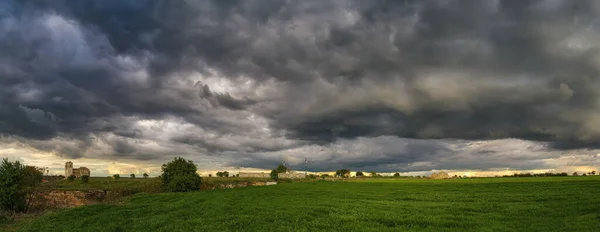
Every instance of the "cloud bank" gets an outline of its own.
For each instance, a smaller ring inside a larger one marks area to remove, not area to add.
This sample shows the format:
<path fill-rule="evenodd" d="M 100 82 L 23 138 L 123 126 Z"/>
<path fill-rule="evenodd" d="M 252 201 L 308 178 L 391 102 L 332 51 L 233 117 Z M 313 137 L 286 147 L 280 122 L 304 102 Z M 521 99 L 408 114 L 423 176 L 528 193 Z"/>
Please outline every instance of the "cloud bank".
<path fill-rule="evenodd" d="M 419 171 L 435 169 L 556 168 L 576 164 L 556 161 L 570 157 L 596 157 L 600 136 L 600 84 L 599 3 L 595 1 L 194 1 L 138 1 L 104 0 L 76 2 L 75 1 L 3 1 L 0 5 L 0 134 L 5 148 L 18 145 L 34 151 L 52 153 L 58 160 L 73 159 L 121 160 L 159 163 L 177 156 L 192 158 L 206 167 L 242 167 L 267 168 L 284 161 L 298 166 L 308 157 L 313 170 L 329 170 L 344 167 L 382 171 Z M 598 166 L 597 157 L 585 163 Z"/>

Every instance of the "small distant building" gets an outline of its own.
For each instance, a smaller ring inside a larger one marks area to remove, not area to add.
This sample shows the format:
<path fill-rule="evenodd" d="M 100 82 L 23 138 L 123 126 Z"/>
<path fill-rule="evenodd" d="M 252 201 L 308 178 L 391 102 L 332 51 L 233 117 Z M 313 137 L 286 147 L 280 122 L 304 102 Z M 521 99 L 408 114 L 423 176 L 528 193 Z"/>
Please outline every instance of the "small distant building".
<path fill-rule="evenodd" d="M 73 175 L 77 178 L 78 178 L 82 176 L 90 176 L 90 170 L 86 167 L 82 167 L 74 169 L 73 167 L 73 163 L 69 161 L 65 163 L 65 177 L 69 177 L 69 176 Z"/>
<path fill-rule="evenodd" d="M 239 172 L 239 177 L 244 178 L 271 178 L 270 173 L 258 172 Z"/>

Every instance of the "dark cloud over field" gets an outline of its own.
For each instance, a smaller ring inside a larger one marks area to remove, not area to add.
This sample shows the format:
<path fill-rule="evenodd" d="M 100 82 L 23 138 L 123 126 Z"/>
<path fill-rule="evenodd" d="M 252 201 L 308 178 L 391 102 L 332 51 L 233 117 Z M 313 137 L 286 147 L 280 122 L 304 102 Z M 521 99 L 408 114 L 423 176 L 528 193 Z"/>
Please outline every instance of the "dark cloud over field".
<path fill-rule="evenodd" d="M 19 143 L 66 158 L 161 160 L 177 155 L 192 157 L 211 157 L 224 166 L 266 166 L 291 157 L 309 157 L 320 162 L 316 169 L 325 170 L 340 167 L 408 170 L 454 168 L 537 168 L 548 164 L 541 161 L 574 151 L 590 152 L 600 146 L 600 84 L 599 3 L 595 1 L 248 1 L 125 1 L 121 0 L 69 1 L 50 0 L 8 1 L 0 2 L 0 133 L 5 143 Z M 523 162 L 499 146 L 494 151 L 470 153 L 469 141 L 511 139 L 534 141 L 540 148 L 522 150 L 543 155 Z M 359 141 L 377 148 L 370 153 L 351 146 Z M 347 153 L 337 153 L 330 150 L 337 145 Z M 328 152 L 311 152 L 313 146 Z M 471 160 L 476 153 L 481 160 Z"/>

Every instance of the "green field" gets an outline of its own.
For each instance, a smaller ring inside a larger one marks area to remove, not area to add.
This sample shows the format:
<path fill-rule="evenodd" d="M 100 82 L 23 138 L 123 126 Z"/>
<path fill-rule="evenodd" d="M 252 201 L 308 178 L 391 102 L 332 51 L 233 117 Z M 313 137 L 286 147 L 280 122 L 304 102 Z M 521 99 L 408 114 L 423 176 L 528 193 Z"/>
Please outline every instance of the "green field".
<path fill-rule="evenodd" d="M 600 177 L 587 177 L 492 178 L 439 180 L 400 179 L 380 179 L 353 181 L 320 181 L 245 188 L 183 193 L 143 194 L 132 197 L 127 203 L 119 205 L 102 204 L 66 210 L 47 214 L 39 218 L 18 223 L 19 231 L 596 231 L 600 230 Z"/>

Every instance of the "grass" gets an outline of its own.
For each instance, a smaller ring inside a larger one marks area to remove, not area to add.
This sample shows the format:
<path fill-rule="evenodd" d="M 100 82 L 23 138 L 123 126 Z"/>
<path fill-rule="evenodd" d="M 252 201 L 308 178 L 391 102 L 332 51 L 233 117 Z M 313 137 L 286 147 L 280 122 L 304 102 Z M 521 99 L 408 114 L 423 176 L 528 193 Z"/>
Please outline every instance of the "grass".
<path fill-rule="evenodd" d="M 379 179 L 348 181 L 326 181 L 308 182 L 270 186 L 183 193 L 143 194 L 133 196 L 126 205 L 103 204 L 83 207 L 47 214 L 37 219 L 25 221 L 18 226 L 19 231 L 596 231 L 600 226 L 600 177 L 586 177 L 491 178 L 443 180 L 395 179 Z"/>

